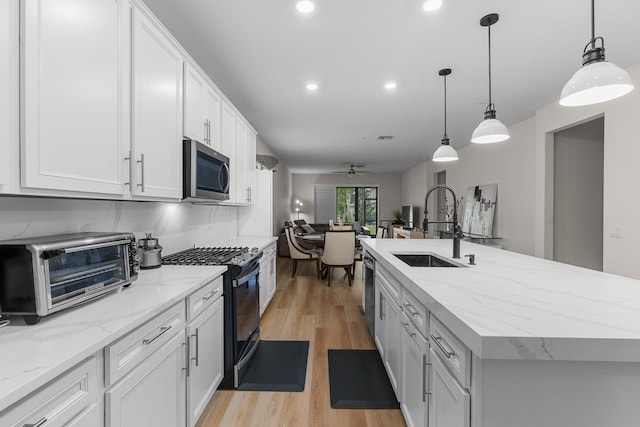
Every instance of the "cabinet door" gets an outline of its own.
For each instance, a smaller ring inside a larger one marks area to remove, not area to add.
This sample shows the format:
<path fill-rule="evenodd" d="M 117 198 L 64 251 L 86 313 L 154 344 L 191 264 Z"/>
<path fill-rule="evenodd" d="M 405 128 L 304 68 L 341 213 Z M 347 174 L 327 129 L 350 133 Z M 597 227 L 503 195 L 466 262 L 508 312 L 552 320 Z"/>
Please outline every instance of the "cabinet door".
<path fill-rule="evenodd" d="M 403 318 L 402 324 L 404 328 L 402 332 L 403 350 L 402 377 L 402 397 L 401 408 L 408 427 L 422 427 L 427 425 L 428 415 L 427 386 L 426 382 L 427 378 L 428 345 L 426 341 L 409 322 L 409 320 L 403 312 L 402 318 Z"/>
<path fill-rule="evenodd" d="M 377 279 L 375 285 L 376 298 L 375 299 L 375 335 L 374 339 L 382 360 L 385 361 L 386 357 L 386 333 L 387 325 L 386 318 L 388 309 L 387 308 L 387 297 Z"/>
<path fill-rule="evenodd" d="M 188 418 L 187 423 L 189 427 L 194 426 L 210 400 L 221 381 L 223 376 L 223 299 L 221 297 L 187 326 L 187 333 L 189 337 L 189 367 L 187 383 Z"/>
<path fill-rule="evenodd" d="M 19 119 L 18 115 L 19 107 L 19 53 L 19 7 L 18 0 L 5 0 L 0 3 L 0 117 L 4 118 L 0 122 L 0 171 L 0 192 L 6 191 L 6 186 L 15 182 L 18 172 L 15 165 L 19 162 L 18 148 L 19 144 Z"/>
<path fill-rule="evenodd" d="M 22 53 L 23 69 L 22 80 L 23 97 L 21 170 L 22 187 L 64 190 L 123 195 L 125 190 L 123 179 L 126 154 L 122 148 L 129 145 L 127 105 L 129 101 L 127 81 L 129 74 L 126 70 L 129 47 L 126 19 L 129 6 L 124 0 L 32 0 L 22 2 Z"/>
<path fill-rule="evenodd" d="M 236 121 L 236 137 L 235 156 L 231 159 L 232 177 L 235 181 L 236 195 L 236 202 L 244 204 L 248 204 L 249 200 L 249 189 L 247 179 L 246 161 L 247 149 L 247 135 L 248 129 L 246 124 L 242 120 L 238 119 Z"/>
<path fill-rule="evenodd" d="M 206 131 L 206 138 L 207 144 L 217 151 L 221 151 L 222 145 L 220 133 L 221 133 L 221 96 L 214 88 L 207 84 L 205 88 L 204 97 L 204 102 L 205 120 L 207 124 Z"/>
<path fill-rule="evenodd" d="M 238 236 L 260 236 L 273 237 L 273 172 L 269 170 L 254 171 L 257 178 L 252 190 L 253 202 L 253 206 L 248 208 L 238 209 Z"/>
<path fill-rule="evenodd" d="M 205 143 L 207 129 L 206 116 L 204 110 L 204 98 L 206 83 L 204 77 L 194 68 L 189 63 L 185 63 L 184 78 L 184 137 L 204 143 Z"/>
<path fill-rule="evenodd" d="M 385 363 L 390 380 L 399 401 L 402 399 L 401 389 L 402 349 L 403 330 L 400 322 L 401 310 L 399 306 L 389 297 L 387 297 L 386 326 L 386 358 Z"/>
<path fill-rule="evenodd" d="M 145 359 L 141 364 L 105 393 L 106 427 L 146 427 L 169 426 L 184 427 L 186 419 L 185 376 L 185 338 L 183 334 L 178 334 L 172 340 Z"/>
<path fill-rule="evenodd" d="M 254 204 L 259 195 L 254 194 L 256 187 L 256 149 L 257 135 L 251 129 L 247 128 L 247 135 L 244 159 L 245 163 L 246 185 L 249 193 L 248 200 L 248 204 Z"/>
<path fill-rule="evenodd" d="M 221 141 L 222 145 L 221 152 L 230 159 L 230 175 L 229 202 L 235 202 L 237 198 L 235 179 L 236 168 L 235 161 L 236 133 L 236 114 L 234 109 L 230 105 L 223 101 L 221 115 Z"/>
<path fill-rule="evenodd" d="M 430 389 L 431 405 L 429 409 L 429 426 L 469 427 L 470 423 L 470 397 L 468 392 L 462 388 L 451 374 L 447 370 L 433 350 L 430 348 L 430 360 L 432 369 L 430 377 Z"/>
<path fill-rule="evenodd" d="M 273 249 L 269 259 L 269 264 L 268 268 L 269 268 L 268 274 L 269 280 L 269 294 L 268 301 L 272 301 L 271 300 L 275 294 L 277 285 L 276 270 L 276 255 L 275 242 L 273 245 L 272 243 Z"/>
<path fill-rule="evenodd" d="M 182 97 L 183 59 L 178 51 L 157 27 L 137 10 L 134 19 L 133 44 L 134 138 L 131 164 L 132 168 L 132 192 L 137 196 L 142 196 L 179 199 L 182 193 L 181 179 L 182 159 L 181 145 L 182 137 Z"/>

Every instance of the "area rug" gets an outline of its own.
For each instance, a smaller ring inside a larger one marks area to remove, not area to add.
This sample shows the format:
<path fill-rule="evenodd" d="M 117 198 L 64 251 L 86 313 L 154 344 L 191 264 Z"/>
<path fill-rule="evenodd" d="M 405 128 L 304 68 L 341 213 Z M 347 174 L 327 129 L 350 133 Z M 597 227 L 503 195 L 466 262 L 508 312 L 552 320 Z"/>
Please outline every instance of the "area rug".
<path fill-rule="evenodd" d="M 238 390 L 251 391 L 303 392 L 305 386 L 309 341 L 260 341 L 257 348 L 256 352 L 250 362 L 245 373 L 239 382 Z"/>
<path fill-rule="evenodd" d="M 331 407 L 335 409 L 396 409 L 400 407 L 399 403 L 396 398 L 391 384 L 377 350 L 335 350 L 329 349 L 328 354 L 329 374 Z"/>

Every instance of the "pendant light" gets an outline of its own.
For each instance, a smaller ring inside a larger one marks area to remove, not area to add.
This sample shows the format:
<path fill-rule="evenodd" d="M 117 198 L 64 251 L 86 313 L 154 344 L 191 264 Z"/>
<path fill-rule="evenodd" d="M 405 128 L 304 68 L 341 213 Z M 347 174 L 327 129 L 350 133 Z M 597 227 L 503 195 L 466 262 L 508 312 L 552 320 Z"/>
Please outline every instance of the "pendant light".
<path fill-rule="evenodd" d="M 507 128 L 501 121 L 496 119 L 496 114 L 495 107 L 492 101 L 491 68 L 491 26 L 497 22 L 499 18 L 498 14 L 493 13 L 485 16 L 480 20 L 480 25 L 488 28 L 488 47 L 489 81 L 489 103 L 486 108 L 484 115 L 484 120 L 477 126 L 472 135 L 471 142 L 481 144 L 495 143 L 505 141 L 510 138 L 509 132 Z"/>
<path fill-rule="evenodd" d="M 449 145 L 449 139 L 447 133 L 446 127 L 447 123 L 447 110 L 446 108 L 447 104 L 446 77 L 451 74 L 452 70 L 447 68 L 439 70 L 439 75 L 444 77 L 444 133 L 442 141 L 440 147 L 433 153 L 432 161 L 437 162 L 448 162 L 458 160 L 458 155 L 455 149 Z"/>
<path fill-rule="evenodd" d="M 627 94 L 632 91 L 634 87 L 630 75 L 624 70 L 609 62 L 605 61 L 605 54 L 604 41 L 602 37 L 595 37 L 595 0 L 591 0 L 591 39 L 584 49 L 582 57 L 582 68 L 577 71 L 566 84 L 561 92 L 560 105 L 567 106 L 582 106 L 595 104 L 617 98 Z M 601 47 L 595 46 L 599 40 Z"/>

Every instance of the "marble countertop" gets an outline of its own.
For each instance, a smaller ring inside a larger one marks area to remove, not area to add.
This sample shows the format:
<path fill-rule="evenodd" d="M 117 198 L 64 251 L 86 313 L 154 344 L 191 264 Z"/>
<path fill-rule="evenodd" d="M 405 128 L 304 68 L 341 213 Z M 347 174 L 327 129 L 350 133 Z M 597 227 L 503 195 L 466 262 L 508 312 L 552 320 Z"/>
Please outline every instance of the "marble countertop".
<path fill-rule="evenodd" d="M 461 245 L 461 255 L 475 253 L 477 265 L 464 268 L 436 268 L 410 267 L 395 257 L 393 253 L 431 252 L 448 259 L 452 256 L 452 240 L 406 239 L 370 239 L 362 242 L 367 250 L 425 305 L 428 310 L 440 320 L 480 358 L 489 359 L 616 361 L 640 362 L 640 281 L 463 241 Z M 468 259 L 462 257 L 458 262 L 466 264 Z"/>
<path fill-rule="evenodd" d="M 191 293 L 226 271 L 226 266 L 163 266 L 157 269 L 141 271 L 138 279 L 129 287 L 110 294 L 95 301 L 48 316 L 36 325 L 26 326 L 18 316 L 9 326 L 0 329 L 0 411 L 17 401 L 83 360 L 181 300 Z"/>

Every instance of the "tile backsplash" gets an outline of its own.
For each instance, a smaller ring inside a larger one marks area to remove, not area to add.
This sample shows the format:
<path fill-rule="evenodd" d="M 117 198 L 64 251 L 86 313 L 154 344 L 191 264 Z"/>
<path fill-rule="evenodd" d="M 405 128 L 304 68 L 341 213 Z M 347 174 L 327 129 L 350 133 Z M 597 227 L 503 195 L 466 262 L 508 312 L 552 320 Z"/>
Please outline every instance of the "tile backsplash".
<path fill-rule="evenodd" d="M 137 238 L 144 237 L 146 232 L 152 232 L 159 240 L 164 249 L 162 254 L 169 254 L 196 245 L 205 245 L 209 246 L 235 239 L 237 235 L 237 207 L 214 205 L 194 205 L 190 203 L 144 202 L 25 197 L 0 197 L 0 240 L 65 233 L 87 231 L 127 231 L 135 233 Z"/>

